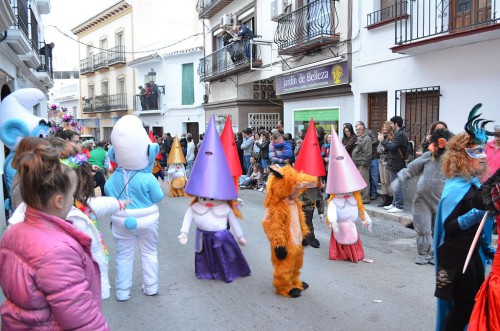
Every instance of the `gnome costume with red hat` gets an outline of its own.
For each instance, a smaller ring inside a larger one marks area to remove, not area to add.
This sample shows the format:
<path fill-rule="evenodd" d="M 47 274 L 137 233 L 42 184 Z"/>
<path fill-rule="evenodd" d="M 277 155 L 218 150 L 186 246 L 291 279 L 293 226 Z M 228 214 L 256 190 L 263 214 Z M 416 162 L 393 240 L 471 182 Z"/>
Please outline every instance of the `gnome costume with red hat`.
<path fill-rule="evenodd" d="M 311 118 L 307 132 L 294 166 L 295 170 L 304 172 L 309 175 L 318 177 L 317 183 L 316 187 L 308 188 L 298 197 L 302 204 L 302 209 L 304 213 L 306 223 L 310 231 L 302 240 L 302 245 L 305 246 L 309 245 L 315 248 L 320 248 L 320 243 L 316 238 L 314 232 L 313 219 L 314 211 L 317 207 L 321 222 L 323 220 L 324 214 L 324 200 L 321 190 L 323 186 L 321 179 L 326 173 L 316 132 L 313 118 Z"/>
<path fill-rule="evenodd" d="M 327 219 L 327 223 L 331 229 L 331 235 L 329 251 L 329 259 L 334 260 L 349 260 L 356 263 L 364 258 L 364 250 L 355 223 L 360 217 L 364 227 L 367 226 L 370 230 L 372 222 L 363 205 L 360 192 L 367 185 L 352 160 L 339 138 L 332 124 L 332 140 L 328 173 L 326 188 L 326 193 L 330 194 L 330 198 L 328 204 Z"/>
<path fill-rule="evenodd" d="M 222 280 L 228 283 L 238 278 L 250 275 L 250 269 L 233 235 L 228 229 L 228 222 L 240 245 L 246 245 L 247 241 L 243 236 L 242 230 L 236 217 L 242 217 L 232 201 L 238 198 L 223 148 L 216 129 L 215 117 L 212 116 L 185 190 L 187 194 L 195 196 L 185 215 L 178 239 L 182 245 L 187 243 L 190 226 L 193 220 L 196 226 L 195 253 L 195 274 L 198 279 L 211 279 Z"/>

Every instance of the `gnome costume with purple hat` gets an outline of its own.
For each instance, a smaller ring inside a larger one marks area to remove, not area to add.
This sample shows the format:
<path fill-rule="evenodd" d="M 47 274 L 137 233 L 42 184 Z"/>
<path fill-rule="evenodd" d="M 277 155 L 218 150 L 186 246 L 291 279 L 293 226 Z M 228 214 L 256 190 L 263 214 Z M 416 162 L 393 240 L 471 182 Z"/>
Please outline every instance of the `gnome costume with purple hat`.
<path fill-rule="evenodd" d="M 196 237 L 195 272 L 198 279 L 213 279 L 231 282 L 237 278 L 250 275 L 251 271 L 233 235 L 228 229 L 228 222 L 240 245 L 246 245 L 247 241 L 243 236 L 242 230 L 235 216 L 242 216 L 233 203 L 237 196 L 234 184 L 220 139 L 216 130 L 215 117 L 212 116 L 185 190 L 186 193 L 195 197 L 184 216 L 181 233 L 178 237 L 181 244 L 186 244 L 191 223 L 193 220 L 196 226 Z"/>
<path fill-rule="evenodd" d="M 332 124 L 332 139 L 329 165 L 326 189 L 326 193 L 330 194 L 327 215 L 327 223 L 331 230 L 331 235 L 329 251 L 329 259 L 334 260 L 349 260 L 356 263 L 364 258 L 364 250 L 355 223 L 360 217 L 364 227 L 365 225 L 371 230 L 372 221 L 366 212 L 363 205 L 360 192 L 367 185 L 352 160 L 339 138 Z"/>

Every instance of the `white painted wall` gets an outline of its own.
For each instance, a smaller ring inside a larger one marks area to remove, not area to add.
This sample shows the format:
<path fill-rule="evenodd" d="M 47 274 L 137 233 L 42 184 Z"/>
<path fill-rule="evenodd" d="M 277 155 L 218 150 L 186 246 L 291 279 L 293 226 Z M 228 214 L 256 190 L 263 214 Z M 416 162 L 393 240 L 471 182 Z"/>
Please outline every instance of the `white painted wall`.
<path fill-rule="evenodd" d="M 354 105 L 353 120 L 366 119 L 368 115 L 367 94 L 384 91 L 388 91 L 388 118 L 395 115 L 395 91 L 401 89 L 440 86 L 442 96 L 440 100 L 440 119 L 448 124 L 451 131 L 456 132 L 461 132 L 469 111 L 477 103 L 482 102 L 484 106 L 481 110 L 484 118 L 499 121 L 500 117 L 498 95 L 500 88 L 500 79 L 498 67 L 498 55 L 500 51 L 500 39 L 466 44 L 461 46 L 409 56 L 392 53 L 390 48 L 394 46 L 394 23 L 389 25 L 371 30 L 366 29 L 366 16 L 372 9 L 369 2 L 355 1 L 356 10 L 354 26 L 359 28 L 360 34 L 353 46 L 353 73 L 352 88 L 354 95 Z"/>

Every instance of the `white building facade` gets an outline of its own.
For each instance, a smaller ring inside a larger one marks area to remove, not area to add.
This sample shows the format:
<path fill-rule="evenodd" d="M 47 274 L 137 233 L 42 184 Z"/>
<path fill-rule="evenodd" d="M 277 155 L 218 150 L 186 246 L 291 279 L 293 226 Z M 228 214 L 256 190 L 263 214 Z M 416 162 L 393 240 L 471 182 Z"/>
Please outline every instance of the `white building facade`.
<path fill-rule="evenodd" d="M 433 121 L 444 121 L 452 132 L 461 132 L 471 108 L 478 103 L 482 103 L 481 113 L 483 118 L 499 121 L 500 104 L 497 94 L 500 89 L 500 71 L 497 64 L 500 50 L 500 0 L 480 1 L 476 0 L 460 1 L 451 0 L 381 1 L 354 1 L 353 35 L 358 36 L 353 42 L 353 64 L 354 118 L 364 120 L 371 129 L 378 131 L 382 121 L 396 115 L 402 116 L 405 121 L 407 134 L 418 145 Z"/>
<path fill-rule="evenodd" d="M 77 119 L 81 119 L 81 110 L 80 106 L 81 102 L 80 97 L 79 71 L 54 71 L 54 86 L 50 91 L 49 103 L 57 105 L 63 111 Z"/>
<path fill-rule="evenodd" d="M 80 74 L 80 89 L 82 113 L 86 133 L 92 134 L 99 140 L 109 140 L 112 129 L 117 120 L 122 116 L 133 113 L 135 77 L 135 73 L 133 69 L 127 66 L 127 61 L 132 60 L 133 44 L 133 31 L 132 8 L 130 4 L 125 1 L 121 1 L 110 7 L 72 29 L 73 33 L 78 37 L 79 42 Z"/>

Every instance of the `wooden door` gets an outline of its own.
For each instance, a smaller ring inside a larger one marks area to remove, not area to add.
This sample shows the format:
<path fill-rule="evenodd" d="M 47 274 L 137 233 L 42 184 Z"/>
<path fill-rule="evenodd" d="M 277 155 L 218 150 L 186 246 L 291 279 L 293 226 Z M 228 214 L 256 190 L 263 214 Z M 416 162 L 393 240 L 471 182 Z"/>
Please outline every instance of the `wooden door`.
<path fill-rule="evenodd" d="M 191 133 L 193 140 L 195 143 L 196 144 L 199 140 L 199 127 L 197 122 L 187 122 L 186 125 L 187 133 Z"/>
<path fill-rule="evenodd" d="M 368 95 L 368 122 L 367 124 L 369 129 L 376 132 L 381 132 L 382 123 L 387 120 L 387 92 L 382 92 L 380 93 L 374 93 Z"/>

